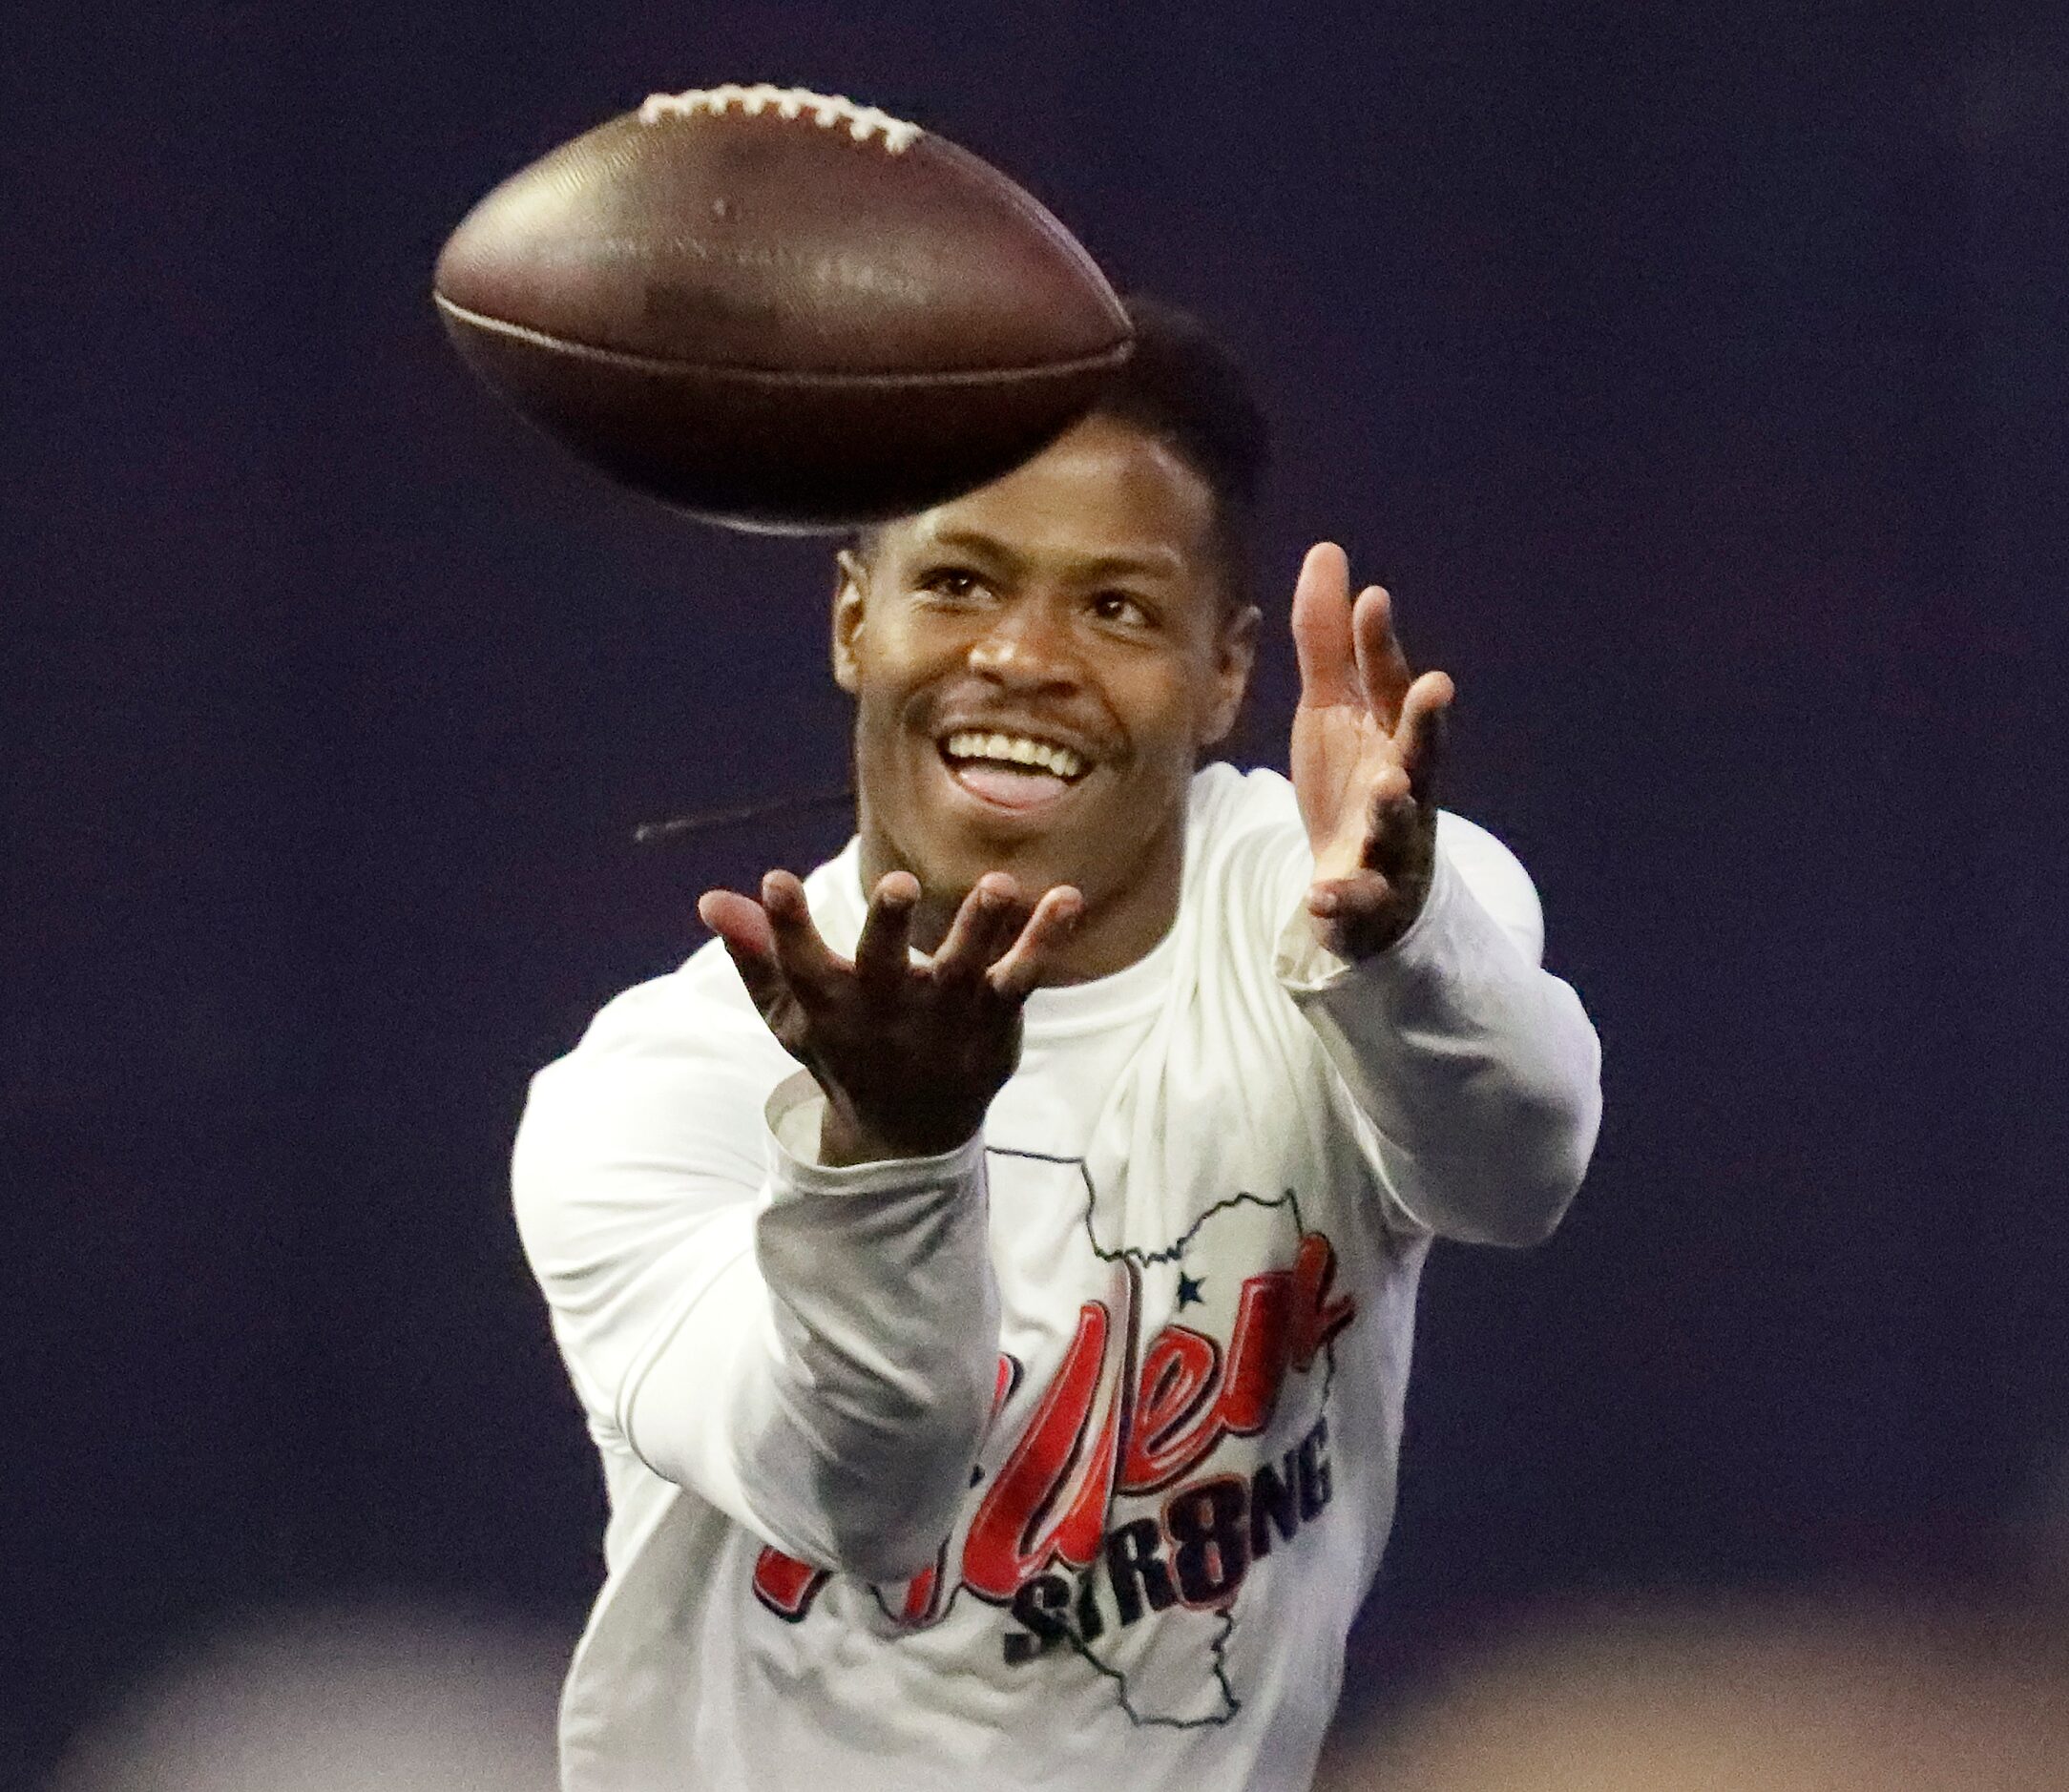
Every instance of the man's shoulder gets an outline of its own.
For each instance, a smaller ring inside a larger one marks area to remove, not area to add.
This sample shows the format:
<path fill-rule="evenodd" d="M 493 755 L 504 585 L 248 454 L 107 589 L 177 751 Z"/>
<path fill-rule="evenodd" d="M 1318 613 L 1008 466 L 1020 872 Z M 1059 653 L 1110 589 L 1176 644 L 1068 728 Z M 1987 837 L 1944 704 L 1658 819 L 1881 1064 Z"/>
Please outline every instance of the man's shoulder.
<path fill-rule="evenodd" d="M 1187 817 L 1185 896 L 1189 903 L 1204 903 L 1222 913 L 1224 923 L 1235 918 L 1229 909 L 1255 906 L 1261 926 L 1277 911 L 1292 883 L 1304 881 L 1308 846 L 1293 787 L 1284 775 L 1267 768 L 1242 769 L 1219 761 L 1199 769 L 1192 781 Z"/>
<path fill-rule="evenodd" d="M 1247 844 L 1306 839 L 1297 799 L 1290 781 L 1276 770 L 1261 767 L 1244 770 L 1225 761 L 1214 761 L 1196 771 L 1189 793 L 1187 816 L 1188 852 L 1196 859 L 1210 858 Z"/>
<path fill-rule="evenodd" d="M 630 1162 L 696 1164 L 749 1181 L 760 1173 L 763 1107 L 768 1092 L 797 1067 L 762 1022 L 716 941 L 676 970 L 635 986 L 606 1002 L 574 1048 L 532 1076 L 515 1143 L 514 1174 L 520 1219 L 542 1237 L 570 1192 L 590 1188 L 599 1165 Z"/>
<path fill-rule="evenodd" d="M 1282 772 L 1266 767 L 1241 768 L 1230 762 L 1218 761 L 1202 765 L 1193 776 L 1189 796 L 1189 824 L 1196 830 L 1213 831 L 1299 821 L 1298 804 L 1291 782 Z"/>

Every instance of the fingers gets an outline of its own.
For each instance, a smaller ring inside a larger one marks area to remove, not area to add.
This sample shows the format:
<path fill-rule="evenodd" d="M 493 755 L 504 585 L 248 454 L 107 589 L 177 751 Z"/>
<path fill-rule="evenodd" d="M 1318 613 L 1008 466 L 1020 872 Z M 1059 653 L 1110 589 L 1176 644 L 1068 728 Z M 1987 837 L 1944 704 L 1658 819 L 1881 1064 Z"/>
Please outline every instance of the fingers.
<path fill-rule="evenodd" d="M 995 993 L 1011 1001 L 1019 1002 L 1041 984 L 1052 966 L 1053 957 L 1076 927 L 1085 908 L 1081 893 L 1071 886 L 1059 886 L 1045 893 L 1008 951 L 989 969 L 988 980 Z"/>
<path fill-rule="evenodd" d="M 786 987 L 776 958 L 773 933 L 762 905 L 747 897 L 726 890 L 706 891 L 698 902 L 699 916 L 720 938 L 758 1010 L 766 1016 Z"/>
<path fill-rule="evenodd" d="M 1320 543 L 1309 550 L 1304 560 L 1293 598 L 1292 628 L 1302 682 L 1300 703 L 1311 709 L 1364 701 L 1352 636 L 1348 557 L 1335 543 Z"/>
<path fill-rule="evenodd" d="M 1387 748 L 1385 760 L 1372 767 L 1366 796 L 1366 838 L 1360 858 L 1369 870 L 1393 874 L 1427 862 L 1434 824 L 1436 779 L 1441 763 L 1446 723 L 1454 690 L 1448 675 L 1432 671 L 1413 680 L 1403 701 L 1401 720 Z"/>
<path fill-rule="evenodd" d="M 941 946 L 932 958 L 932 973 L 938 982 L 973 984 L 990 968 L 1021 928 L 1028 911 L 1012 876 L 1001 872 L 992 872 L 979 879 L 961 905 Z"/>
<path fill-rule="evenodd" d="M 1440 770 L 1450 711 L 1456 690 L 1448 674 L 1433 670 L 1417 677 L 1405 694 L 1395 736 L 1397 751 L 1416 802 L 1426 805 L 1433 801 L 1437 775 Z"/>
<path fill-rule="evenodd" d="M 1309 708 L 1353 705 L 1366 709 L 1390 730 L 1397 726 L 1413 677 L 1393 627 L 1390 596 L 1381 586 L 1369 586 L 1350 601 L 1348 559 L 1336 544 L 1320 543 L 1306 555 L 1294 595 L 1292 627 L 1302 679 L 1301 704 Z"/>
<path fill-rule="evenodd" d="M 1382 872 L 1369 867 L 1339 877 L 1317 881 L 1307 891 L 1306 906 L 1311 914 L 1324 921 L 1346 922 L 1378 910 L 1391 898 L 1392 885 Z"/>
<path fill-rule="evenodd" d="M 918 881 L 908 871 L 889 872 L 878 882 L 855 951 L 857 975 L 867 986 L 881 988 L 900 976 L 908 968 L 911 926 L 920 892 Z"/>
<path fill-rule="evenodd" d="M 1382 586 L 1368 586 L 1357 597 L 1350 622 L 1362 698 L 1374 716 L 1390 730 L 1397 726 L 1411 681 L 1411 674 L 1392 624 L 1390 596 Z"/>
<path fill-rule="evenodd" d="M 1358 959 L 1386 948 L 1399 939 L 1412 922 L 1415 906 L 1404 899 L 1405 886 L 1369 867 L 1346 877 L 1319 881 L 1307 891 L 1306 906 L 1327 948 L 1348 959 Z"/>
<path fill-rule="evenodd" d="M 824 941 L 811 918 L 803 885 L 795 875 L 781 870 L 768 872 L 762 881 L 762 905 L 772 935 L 774 955 L 785 979 L 794 987 L 820 990 L 847 968 L 846 964 Z"/>
<path fill-rule="evenodd" d="M 940 948 L 927 963 L 927 973 L 937 985 L 984 986 L 1016 1003 L 1043 982 L 1083 912 L 1083 895 L 1072 886 L 1050 889 L 1031 910 L 1011 875 L 995 871 L 983 877 L 964 899 Z M 827 946 L 811 920 L 801 883 L 789 873 L 777 871 L 763 878 L 761 902 L 726 890 L 708 891 L 699 900 L 699 916 L 722 941 L 755 1004 L 765 1014 L 784 995 L 805 998 L 814 1009 L 851 968 Z M 909 939 L 922 888 L 909 872 L 895 871 L 879 880 L 858 942 L 851 975 L 881 993 L 896 987 L 911 969 Z"/>
<path fill-rule="evenodd" d="M 1410 776 L 1402 765 L 1394 763 L 1382 767 L 1369 785 L 1366 800 L 1366 837 L 1360 858 L 1366 866 L 1385 870 L 1399 863 L 1418 823 L 1418 805 Z"/>

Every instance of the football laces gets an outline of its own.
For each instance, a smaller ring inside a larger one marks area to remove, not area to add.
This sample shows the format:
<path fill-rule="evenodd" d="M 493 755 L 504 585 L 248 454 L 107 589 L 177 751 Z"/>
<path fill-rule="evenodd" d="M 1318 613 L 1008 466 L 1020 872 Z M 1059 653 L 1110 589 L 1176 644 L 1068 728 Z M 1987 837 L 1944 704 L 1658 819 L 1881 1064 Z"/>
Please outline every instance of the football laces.
<path fill-rule="evenodd" d="M 652 94 L 642 103 L 637 116 L 648 126 L 672 116 L 722 115 L 736 106 L 753 117 L 773 110 L 785 120 L 807 116 L 822 129 L 845 128 L 857 143 L 880 139 L 888 154 L 902 154 L 924 134 L 920 126 L 892 117 L 874 107 L 860 106 L 843 96 L 820 94 L 807 90 L 762 84 L 747 86 L 728 84 L 706 90 L 692 90 L 677 94 Z"/>

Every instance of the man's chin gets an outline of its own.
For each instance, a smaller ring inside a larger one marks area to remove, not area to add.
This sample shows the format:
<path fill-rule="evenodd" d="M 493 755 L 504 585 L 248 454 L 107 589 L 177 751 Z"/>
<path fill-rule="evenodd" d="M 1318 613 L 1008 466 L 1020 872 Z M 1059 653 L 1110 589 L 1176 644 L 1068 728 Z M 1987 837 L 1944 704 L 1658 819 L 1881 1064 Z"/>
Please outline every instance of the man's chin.
<path fill-rule="evenodd" d="M 1088 878 L 1101 867 L 1086 852 L 1071 850 L 1069 841 L 1038 836 L 1001 840 L 959 830 L 959 838 L 930 841 L 925 865 L 914 869 L 930 896 L 960 899 L 987 873 L 1003 872 L 1013 877 L 1026 899 L 1034 900 L 1049 889 L 1067 883 L 1082 889 Z"/>

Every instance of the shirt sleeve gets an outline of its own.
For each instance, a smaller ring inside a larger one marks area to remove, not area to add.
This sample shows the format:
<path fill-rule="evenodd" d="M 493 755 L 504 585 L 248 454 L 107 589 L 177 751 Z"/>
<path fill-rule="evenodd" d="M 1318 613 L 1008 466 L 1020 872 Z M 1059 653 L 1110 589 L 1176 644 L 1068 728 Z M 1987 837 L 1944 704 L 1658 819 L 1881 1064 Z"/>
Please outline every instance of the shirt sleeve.
<path fill-rule="evenodd" d="M 596 1028 L 578 1050 L 535 1077 L 514 1151 L 513 1187 L 521 1235 L 576 1388 L 599 1435 L 617 1437 L 647 1465 L 798 1559 L 885 1582 L 927 1566 L 951 1525 L 990 1417 L 998 1344 L 998 1303 L 990 1260 L 982 1140 L 937 1157 L 832 1169 L 816 1163 L 821 1093 L 759 1030 L 761 1023 L 679 990 L 665 1026 L 658 995 Z"/>
<path fill-rule="evenodd" d="M 1393 1202 L 1411 1224 L 1441 1236 L 1475 1242 L 1525 1245 L 1548 1237 L 1577 1192 L 1593 1150 L 1601 1112 L 1599 1038 L 1573 989 L 1541 968 L 1543 923 L 1535 886 L 1515 856 L 1483 829 L 1448 813 L 1440 818 L 1434 878 L 1425 906 L 1409 931 L 1387 951 L 1351 965 L 1318 944 L 1297 895 L 1279 940 L 1274 969 L 1317 1035 L 1369 1134 L 1375 1163 Z"/>

